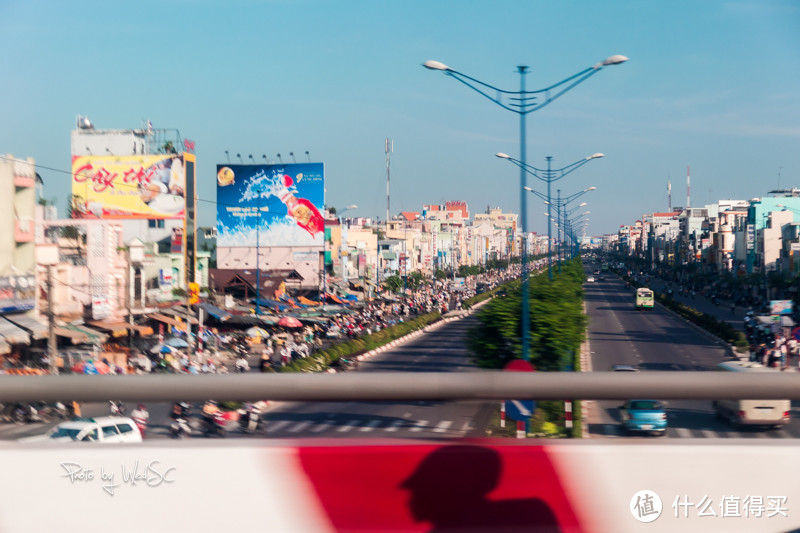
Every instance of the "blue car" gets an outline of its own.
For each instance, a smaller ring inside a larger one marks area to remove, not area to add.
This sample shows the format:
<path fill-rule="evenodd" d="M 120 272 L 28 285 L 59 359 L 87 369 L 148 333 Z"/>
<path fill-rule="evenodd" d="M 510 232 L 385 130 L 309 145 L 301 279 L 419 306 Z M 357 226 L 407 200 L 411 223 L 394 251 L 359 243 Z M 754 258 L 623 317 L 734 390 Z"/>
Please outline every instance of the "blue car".
<path fill-rule="evenodd" d="M 629 400 L 620 406 L 622 421 L 622 427 L 626 432 L 631 433 L 635 432 L 655 434 L 663 436 L 665 434 L 667 426 L 667 416 L 663 403 L 657 400 L 645 399 L 639 399 L 635 400 Z"/>

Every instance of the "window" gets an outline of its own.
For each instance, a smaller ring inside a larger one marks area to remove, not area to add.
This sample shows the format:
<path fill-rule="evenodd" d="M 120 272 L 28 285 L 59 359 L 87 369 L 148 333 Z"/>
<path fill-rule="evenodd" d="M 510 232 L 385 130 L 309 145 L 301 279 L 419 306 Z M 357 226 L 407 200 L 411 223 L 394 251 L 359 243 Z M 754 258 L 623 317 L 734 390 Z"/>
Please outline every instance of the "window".
<path fill-rule="evenodd" d="M 165 221 L 162 219 L 148 219 L 148 228 L 162 228 L 162 230 L 165 226 Z"/>
<path fill-rule="evenodd" d="M 102 427 L 104 438 L 111 437 L 118 435 L 119 433 L 116 426 L 112 425 L 110 426 L 106 426 Z"/>
<path fill-rule="evenodd" d="M 89 431 L 82 439 L 81 437 L 81 441 L 97 441 L 98 437 L 98 433 L 96 428 Z"/>
<path fill-rule="evenodd" d="M 127 424 L 121 424 L 117 425 L 117 429 L 119 430 L 119 433 L 124 434 L 133 432 L 133 429 L 131 425 L 126 423 Z"/>

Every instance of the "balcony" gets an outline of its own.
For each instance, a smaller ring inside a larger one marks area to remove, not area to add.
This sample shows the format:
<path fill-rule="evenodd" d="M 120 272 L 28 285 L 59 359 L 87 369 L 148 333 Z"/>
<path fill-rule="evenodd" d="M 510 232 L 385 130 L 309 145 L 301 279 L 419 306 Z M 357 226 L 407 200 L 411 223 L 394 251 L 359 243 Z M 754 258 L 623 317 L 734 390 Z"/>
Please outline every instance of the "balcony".
<path fill-rule="evenodd" d="M 26 243 L 34 241 L 34 220 L 29 218 L 16 218 L 14 227 L 15 241 L 17 243 Z"/>

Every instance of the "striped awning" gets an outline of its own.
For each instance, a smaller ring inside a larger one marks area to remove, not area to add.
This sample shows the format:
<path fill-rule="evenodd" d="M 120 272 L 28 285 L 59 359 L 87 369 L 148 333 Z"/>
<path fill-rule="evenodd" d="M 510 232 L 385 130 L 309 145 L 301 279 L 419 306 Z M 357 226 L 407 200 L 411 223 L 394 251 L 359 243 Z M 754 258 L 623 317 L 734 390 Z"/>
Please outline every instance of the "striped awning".
<path fill-rule="evenodd" d="M 30 339 L 29 335 L 26 331 L 7 320 L 0 320 L 0 337 L 2 337 L 7 344 L 30 344 Z"/>
<path fill-rule="evenodd" d="M 29 332 L 34 340 L 45 339 L 48 337 L 48 324 L 26 314 L 10 314 L 8 315 L 3 315 L 3 318 L 11 322 L 15 325 Z"/>

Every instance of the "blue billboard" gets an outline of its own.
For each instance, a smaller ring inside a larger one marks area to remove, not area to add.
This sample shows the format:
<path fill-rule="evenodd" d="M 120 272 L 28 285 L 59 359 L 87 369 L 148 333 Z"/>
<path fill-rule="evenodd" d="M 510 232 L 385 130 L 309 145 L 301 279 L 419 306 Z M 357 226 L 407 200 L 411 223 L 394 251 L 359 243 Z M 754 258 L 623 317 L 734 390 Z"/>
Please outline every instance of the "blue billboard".
<path fill-rule="evenodd" d="M 217 165 L 217 247 L 324 246 L 324 169 L 322 163 L 295 163 L 276 165 Z"/>

